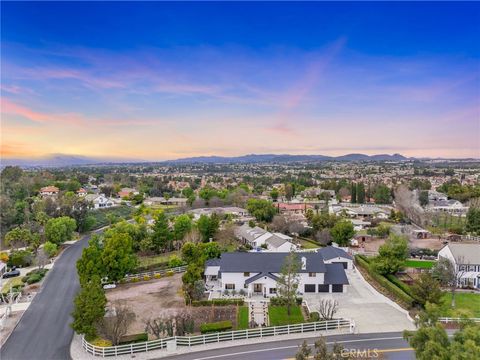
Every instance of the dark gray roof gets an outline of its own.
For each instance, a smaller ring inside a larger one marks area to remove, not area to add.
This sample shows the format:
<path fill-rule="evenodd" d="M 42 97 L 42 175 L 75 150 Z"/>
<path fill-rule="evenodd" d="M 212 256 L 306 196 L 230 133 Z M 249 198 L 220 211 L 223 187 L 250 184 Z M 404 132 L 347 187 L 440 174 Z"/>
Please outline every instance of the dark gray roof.
<path fill-rule="evenodd" d="M 268 277 L 276 281 L 278 280 L 278 277 L 270 273 L 267 272 L 263 272 L 258 274 L 254 276 L 253 276 L 245 281 L 245 284 L 250 284 L 250 283 L 255 281 L 260 278 L 264 277 Z"/>
<path fill-rule="evenodd" d="M 215 259 L 210 259 L 206 261 L 205 265 L 208 266 L 220 266 L 220 259 L 218 258 L 213 258 Z"/>
<path fill-rule="evenodd" d="M 330 246 L 323 248 L 318 251 L 323 257 L 325 260 L 329 260 L 334 258 L 341 257 L 353 260 L 352 256 L 343 250 L 339 248 L 338 248 Z"/>
<path fill-rule="evenodd" d="M 345 271 L 342 264 L 336 263 L 332 263 L 334 264 L 326 264 L 326 271 L 324 284 L 344 284 L 346 285 L 349 284 Z"/>
<path fill-rule="evenodd" d="M 284 252 L 272 252 L 274 253 L 260 252 L 256 253 L 250 252 L 234 252 L 230 253 L 222 253 L 220 260 L 220 272 L 261 272 L 280 273 L 285 258 L 290 253 Z M 306 257 L 306 270 L 299 270 L 299 272 L 311 272 L 324 273 L 326 270 L 323 258 L 321 254 L 311 252 L 313 253 L 301 253 L 297 254 L 300 263 L 302 257 Z"/>

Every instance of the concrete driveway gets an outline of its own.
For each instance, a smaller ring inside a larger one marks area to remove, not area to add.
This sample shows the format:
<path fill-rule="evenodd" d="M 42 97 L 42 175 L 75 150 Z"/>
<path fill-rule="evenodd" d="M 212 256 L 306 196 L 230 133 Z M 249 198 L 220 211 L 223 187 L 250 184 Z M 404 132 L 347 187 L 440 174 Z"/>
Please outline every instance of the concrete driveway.
<path fill-rule="evenodd" d="M 356 324 L 356 332 L 362 333 L 379 332 L 389 332 L 402 331 L 406 329 L 413 330 L 414 326 L 407 316 L 406 311 L 402 309 L 395 303 L 376 291 L 371 285 L 366 282 L 357 270 L 348 270 L 347 274 L 350 285 L 347 289 L 347 293 L 319 294 L 304 294 L 304 298 L 307 302 L 312 311 L 318 311 L 320 300 L 326 298 L 338 300 L 339 306 L 338 311 L 335 317 L 340 317 L 353 319 Z"/>

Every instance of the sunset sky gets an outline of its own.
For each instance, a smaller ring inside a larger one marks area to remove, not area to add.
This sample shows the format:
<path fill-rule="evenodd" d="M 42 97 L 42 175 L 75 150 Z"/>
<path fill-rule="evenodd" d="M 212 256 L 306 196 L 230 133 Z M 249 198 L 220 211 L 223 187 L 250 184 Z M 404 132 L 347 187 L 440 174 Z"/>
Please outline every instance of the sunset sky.
<path fill-rule="evenodd" d="M 277 153 L 338 155 L 348 153 L 400 153 L 407 156 L 448 157 L 480 157 L 480 4 L 476 3 L 195 3 L 32 2 L 2 2 L 1 27 L 1 153 L 3 157 L 32 157 L 55 153 L 149 160 L 160 160 L 202 155 L 240 155 L 250 153 Z"/>

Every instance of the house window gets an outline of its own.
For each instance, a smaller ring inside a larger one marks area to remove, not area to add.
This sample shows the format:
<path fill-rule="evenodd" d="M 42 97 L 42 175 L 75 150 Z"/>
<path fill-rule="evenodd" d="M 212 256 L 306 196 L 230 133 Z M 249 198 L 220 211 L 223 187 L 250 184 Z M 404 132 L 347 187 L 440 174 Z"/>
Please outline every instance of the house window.
<path fill-rule="evenodd" d="M 225 289 L 228 290 L 234 290 L 235 288 L 235 284 L 231 283 L 233 284 L 225 284 Z"/>
<path fill-rule="evenodd" d="M 249 277 L 250 276 L 250 272 L 244 272 L 244 277 Z"/>
<path fill-rule="evenodd" d="M 309 277 L 316 277 L 316 273 L 313 272 L 309 272 Z"/>
<path fill-rule="evenodd" d="M 315 293 L 316 291 L 316 285 L 314 284 L 305 284 L 304 287 L 305 293 Z"/>
<path fill-rule="evenodd" d="M 270 288 L 269 291 L 270 294 L 276 294 L 277 293 L 277 289 L 275 288 Z"/>

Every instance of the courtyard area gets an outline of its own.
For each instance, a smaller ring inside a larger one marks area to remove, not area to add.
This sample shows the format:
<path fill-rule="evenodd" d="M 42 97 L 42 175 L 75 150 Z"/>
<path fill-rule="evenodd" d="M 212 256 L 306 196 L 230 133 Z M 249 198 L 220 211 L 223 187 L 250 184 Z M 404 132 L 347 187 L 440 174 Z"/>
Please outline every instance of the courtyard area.
<path fill-rule="evenodd" d="M 348 273 L 348 279 L 350 283 L 346 293 L 338 293 L 309 295 L 305 294 L 304 298 L 308 303 L 312 311 L 318 311 L 319 305 L 321 299 L 330 299 L 337 300 L 339 305 L 335 317 L 348 318 L 354 320 L 356 324 L 356 331 L 360 333 L 379 332 L 388 332 L 401 331 L 405 329 L 413 330 L 414 326 L 405 313 L 400 310 L 387 299 L 365 283 L 357 271 L 351 270 Z"/>

